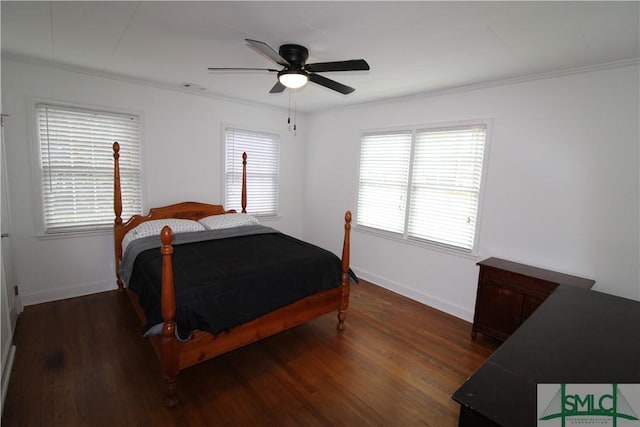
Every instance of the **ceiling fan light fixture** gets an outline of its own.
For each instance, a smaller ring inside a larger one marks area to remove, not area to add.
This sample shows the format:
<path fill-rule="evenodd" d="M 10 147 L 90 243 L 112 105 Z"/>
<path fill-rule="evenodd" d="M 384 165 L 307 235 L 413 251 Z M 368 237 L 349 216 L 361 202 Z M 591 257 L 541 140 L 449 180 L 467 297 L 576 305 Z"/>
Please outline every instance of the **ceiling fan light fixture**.
<path fill-rule="evenodd" d="M 363 59 L 357 59 L 306 64 L 309 54 L 306 47 L 295 44 L 284 44 L 276 51 L 264 42 L 250 39 L 245 39 L 248 45 L 259 53 L 265 56 L 284 68 L 280 70 L 269 68 L 208 68 L 209 71 L 250 70 L 259 70 L 277 73 L 278 80 L 268 93 L 281 93 L 286 89 L 297 89 L 306 85 L 308 81 L 345 95 L 352 93 L 355 89 L 316 73 L 326 72 L 370 70 L 369 64 Z"/>
<path fill-rule="evenodd" d="M 282 85 L 288 88 L 293 89 L 297 89 L 302 87 L 306 85 L 308 81 L 307 75 L 303 72 L 292 70 L 285 70 L 278 73 L 278 79 Z"/>

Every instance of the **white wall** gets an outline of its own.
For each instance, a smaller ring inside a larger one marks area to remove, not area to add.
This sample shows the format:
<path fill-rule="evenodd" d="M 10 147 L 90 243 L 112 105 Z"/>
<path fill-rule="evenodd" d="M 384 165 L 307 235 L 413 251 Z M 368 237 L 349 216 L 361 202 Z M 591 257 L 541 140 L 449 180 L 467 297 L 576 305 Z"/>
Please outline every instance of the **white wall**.
<path fill-rule="evenodd" d="M 45 238 L 41 236 L 38 211 L 39 191 L 34 181 L 33 137 L 35 133 L 31 110 L 36 100 L 48 100 L 106 108 L 133 110 L 141 113 L 143 118 L 143 183 L 145 187 L 144 209 L 187 200 L 221 203 L 221 124 L 228 124 L 275 132 L 281 134 L 281 176 L 280 219 L 267 224 L 295 236 L 302 236 L 303 219 L 300 202 L 303 198 L 306 154 L 305 115 L 298 114 L 298 136 L 294 137 L 286 128 L 287 111 L 216 99 L 28 63 L 4 59 L 2 65 L 2 111 L 11 115 L 5 130 L 8 170 L 9 194 L 11 205 L 15 274 L 25 305 L 115 288 L 113 241 L 111 233 L 63 238 Z"/>
<path fill-rule="evenodd" d="M 278 132 L 282 135 L 281 172 L 281 219 L 270 225 L 340 253 L 344 210 L 356 207 L 360 132 L 365 130 L 492 117 L 493 123 L 477 258 L 459 256 L 352 231 L 352 265 L 362 277 L 468 320 L 472 318 L 477 278 L 477 260 L 495 256 L 598 280 L 595 289 L 640 300 L 639 251 L 639 68 L 634 65 L 433 96 L 414 97 L 319 113 L 309 117 L 299 115 L 298 137 L 291 135 L 286 128 L 286 111 L 216 99 L 5 59 L 2 70 L 3 111 L 12 114 L 5 130 L 12 217 L 15 274 L 25 305 L 114 288 L 112 236 L 108 234 L 62 238 L 39 237 L 37 206 L 38 191 L 33 181 L 33 126 L 29 109 L 40 99 L 138 111 L 143 114 L 145 208 L 184 200 L 221 201 L 220 149 L 221 123 L 241 125 Z"/>
<path fill-rule="evenodd" d="M 338 251 L 338 236 L 343 210 L 356 208 L 360 135 L 364 130 L 485 118 L 493 118 L 479 238 L 479 257 L 466 257 L 401 243 L 354 230 L 352 234 L 352 266 L 364 278 L 468 320 L 473 316 L 478 268 L 474 265 L 478 260 L 494 256 L 553 270 L 595 279 L 597 290 L 633 299 L 640 300 L 639 245 L 639 161 L 640 131 L 639 68 L 637 64 L 445 94 L 408 98 L 316 114 L 310 118 L 306 196 L 305 239 Z"/>

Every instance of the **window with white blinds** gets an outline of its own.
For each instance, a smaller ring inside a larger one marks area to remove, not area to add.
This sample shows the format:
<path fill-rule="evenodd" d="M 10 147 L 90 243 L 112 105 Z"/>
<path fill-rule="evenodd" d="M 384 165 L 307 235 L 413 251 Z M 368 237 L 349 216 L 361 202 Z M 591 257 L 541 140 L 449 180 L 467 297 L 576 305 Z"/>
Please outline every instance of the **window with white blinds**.
<path fill-rule="evenodd" d="M 396 133 L 366 134 L 362 136 L 359 181 L 359 194 L 357 208 L 357 223 L 360 225 L 402 234 L 404 229 L 412 136 L 412 132 L 398 132 Z"/>
<path fill-rule="evenodd" d="M 38 104 L 36 108 L 42 191 L 43 212 L 45 233 L 56 233 L 87 230 L 111 227 L 114 222 L 113 189 L 114 182 L 113 171 L 114 163 L 112 145 L 116 140 L 120 145 L 120 170 L 124 219 L 141 211 L 141 187 L 139 121 L 137 116 L 54 105 Z"/>
<path fill-rule="evenodd" d="M 236 209 L 239 213 L 241 208 L 242 174 L 242 153 L 247 152 L 247 213 L 260 216 L 278 216 L 280 139 L 278 135 L 244 130 L 233 128 L 225 128 L 225 209 Z"/>
<path fill-rule="evenodd" d="M 400 234 L 405 238 L 426 241 L 469 252 L 474 249 L 487 125 L 483 124 L 455 126 L 444 128 L 414 129 L 406 132 L 363 134 L 361 144 L 361 157 L 357 225 Z"/>

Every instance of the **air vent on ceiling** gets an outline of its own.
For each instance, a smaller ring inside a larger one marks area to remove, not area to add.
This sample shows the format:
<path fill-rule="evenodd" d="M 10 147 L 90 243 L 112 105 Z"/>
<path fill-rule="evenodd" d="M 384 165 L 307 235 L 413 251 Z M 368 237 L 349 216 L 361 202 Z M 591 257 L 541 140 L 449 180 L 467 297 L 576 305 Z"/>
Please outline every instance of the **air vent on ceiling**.
<path fill-rule="evenodd" d="M 202 86 L 192 83 L 186 82 L 181 84 L 181 87 L 188 90 L 199 91 L 206 91 L 206 88 Z"/>

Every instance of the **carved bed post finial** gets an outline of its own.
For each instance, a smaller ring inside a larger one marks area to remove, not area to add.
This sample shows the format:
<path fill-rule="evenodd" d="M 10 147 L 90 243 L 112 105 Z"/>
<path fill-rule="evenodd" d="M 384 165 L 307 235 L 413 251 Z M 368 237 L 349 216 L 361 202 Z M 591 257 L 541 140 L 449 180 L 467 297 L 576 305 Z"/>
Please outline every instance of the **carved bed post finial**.
<path fill-rule="evenodd" d="M 350 290 L 349 277 L 350 253 L 350 234 L 352 215 L 348 209 L 345 214 L 344 239 L 343 243 L 341 277 L 341 305 L 338 314 L 338 321 L 337 330 L 344 330 L 345 326 L 344 322 L 346 317 L 346 311 L 348 307 Z"/>
<path fill-rule="evenodd" d="M 247 157 L 247 153 L 243 152 L 242 156 L 243 162 L 242 161 L 243 166 L 242 177 L 242 186 L 241 201 L 242 213 L 246 213 L 247 199 L 247 192 L 246 173 Z"/>
<path fill-rule="evenodd" d="M 114 172 L 114 211 L 115 215 L 114 228 L 115 260 L 115 264 L 117 283 L 119 292 L 124 292 L 124 285 L 119 273 L 119 270 L 122 257 L 122 249 L 121 242 L 123 237 L 122 214 L 122 203 L 121 188 L 119 164 L 119 156 L 120 147 L 118 142 L 113 142 Z"/>
<path fill-rule="evenodd" d="M 178 404 L 177 395 L 177 376 L 179 370 L 177 340 L 175 336 L 176 329 L 175 322 L 176 307 L 174 287 L 172 259 L 173 249 L 171 243 L 173 239 L 173 234 L 170 226 L 164 226 L 161 232 L 161 236 L 162 246 L 161 251 L 163 261 L 162 268 L 161 311 L 163 321 L 162 336 L 163 372 L 163 376 L 165 383 L 165 403 L 167 407 L 174 407 Z"/>

